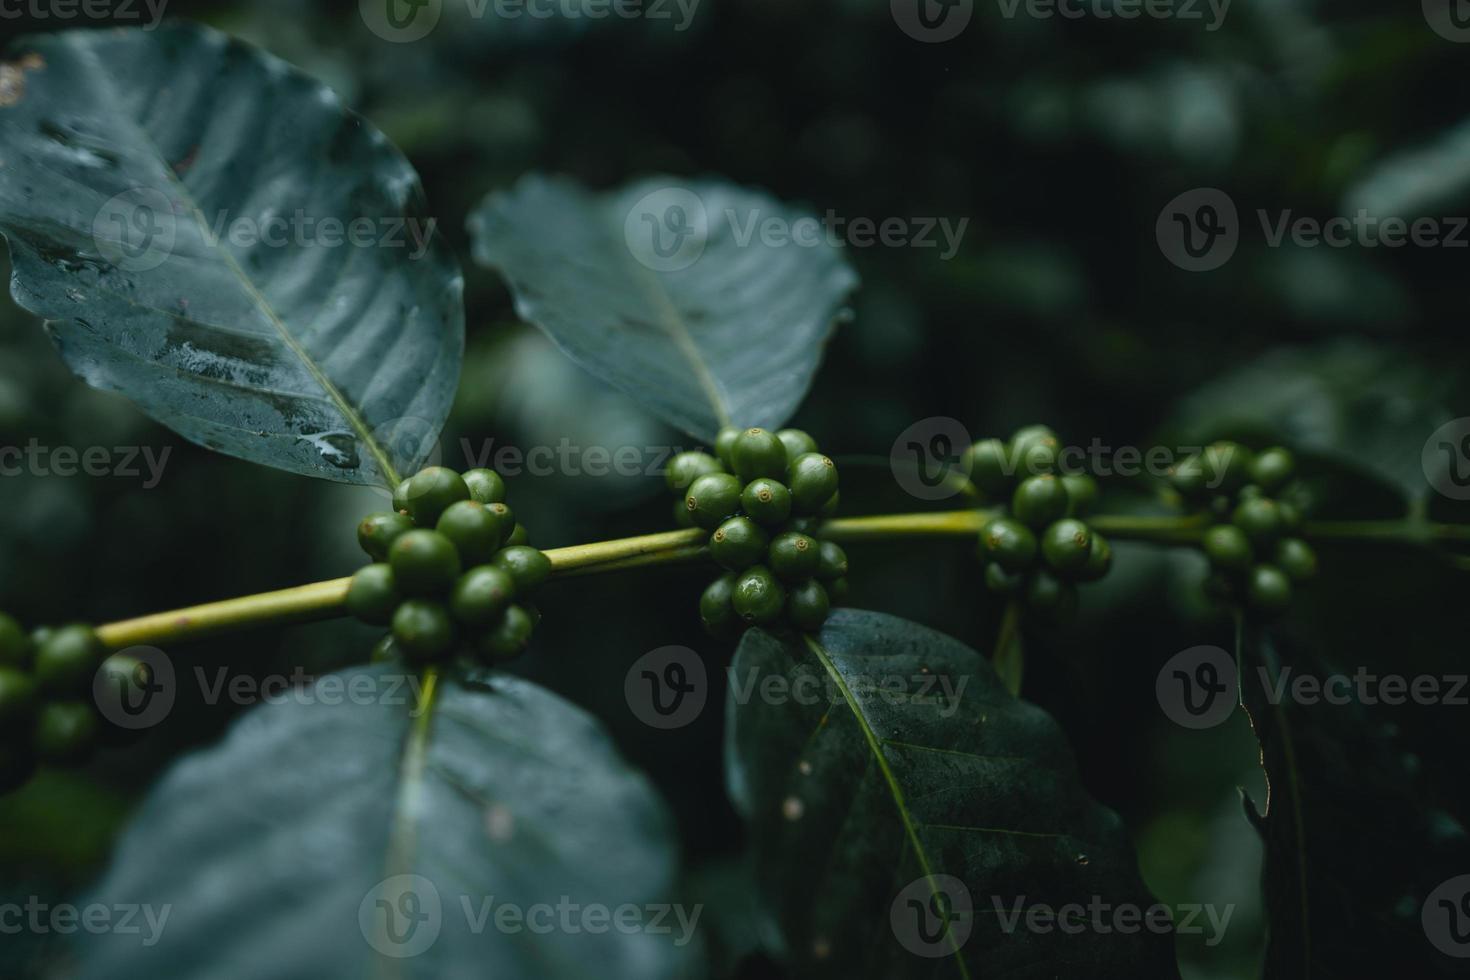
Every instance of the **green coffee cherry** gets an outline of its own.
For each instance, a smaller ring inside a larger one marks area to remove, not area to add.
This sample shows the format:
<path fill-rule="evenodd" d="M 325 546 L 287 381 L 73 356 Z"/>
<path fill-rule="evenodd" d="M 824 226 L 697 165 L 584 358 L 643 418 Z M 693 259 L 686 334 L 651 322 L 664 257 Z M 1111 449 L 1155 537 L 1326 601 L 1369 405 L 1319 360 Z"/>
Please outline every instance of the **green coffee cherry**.
<path fill-rule="evenodd" d="M 707 453 L 695 451 L 680 453 L 670 459 L 665 472 L 667 487 L 682 496 L 697 477 L 710 473 L 724 472 L 723 464 L 715 457 Z"/>
<path fill-rule="evenodd" d="M 680 528 L 691 528 L 695 526 L 691 515 L 686 506 L 685 498 L 682 496 L 675 500 L 672 511 L 675 525 Z"/>
<path fill-rule="evenodd" d="M 737 577 L 735 573 L 728 573 L 716 579 L 706 588 L 701 596 L 699 606 L 701 621 L 705 628 L 711 635 L 722 638 L 728 638 L 739 632 L 744 625 L 732 604 L 733 595 Z"/>
<path fill-rule="evenodd" d="M 6 794 L 18 789 L 26 783 L 34 773 L 36 766 L 36 760 L 29 744 L 18 740 L 6 741 L 0 740 L 0 794 Z"/>
<path fill-rule="evenodd" d="M 0 667 L 28 668 L 33 652 L 30 639 L 16 620 L 7 614 L 0 613 Z"/>
<path fill-rule="evenodd" d="M 711 531 L 740 508 L 742 483 L 736 476 L 726 473 L 712 473 L 700 476 L 692 482 L 685 498 L 686 509 L 697 526 Z"/>
<path fill-rule="evenodd" d="M 445 511 L 454 503 L 471 499 L 470 491 L 463 478 L 457 473 L 445 467 L 429 467 L 410 478 L 405 491 L 406 507 L 415 524 L 421 528 L 433 527 Z"/>
<path fill-rule="evenodd" d="M 38 760 L 49 765 L 78 765 L 86 761 L 95 749 L 99 726 L 97 716 L 90 704 L 82 701 L 55 701 L 43 705 L 37 713 L 32 735 L 33 747 Z"/>
<path fill-rule="evenodd" d="M 991 563 L 985 566 L 984 578 L 987 589 L 995 594 L 1016 594 L 1026 582 L 1026 577 L 1024 573 L 1008 571 L 998 564 Z"/>
<path fill-rule="evenodd" d="M 849 566 L 848 558 L 844 550 L 834 542 L 822 541 L 819 545 L 819 558 L 815 575 L 819 581 L 828 582 L 847 576 Z"/>
<path fill-rule="evenodd" d="M 777 435 L 761 428 L 748 428 L 738 435 L 731 448 L 731 461 L 735 475 L 747 483 L 761 477 L 780 478 L 785 477 L 788 461 L 784 444 Z"/>
<path fill-rule="evenodd" d="M 834 606 L 841 604 L 846 600 L 849 594 L 849 581 L 844 577 L 825 583 L 830 602 Z"/>
<path fill-rule="evenodd" d="M 715 441 L 715 455 L 723 464 L 727 471 L 733 472 L 733 445 L 743 430 L 733 427 L 725 427 L 720 430 Z"/>
<path fill-rule="evenodd" d="M 806 535 L 788 532 L 779 535 L 771 542 L 768 555 L 768 566 L 775 575 L 784 580 L 798 580 L 808 578 L 816 574 L 820 559 L 820 547 L 816 540 Z"/>
<path fill-rule="evenodd" d="M 1268 494 L 1274 494 L 1285 486 L 1294 475 L 1295 463 L 1292 452 L 1280 447 L 1271 447 L 1256 455 L 1250 466 L 1249 478 Z"/>
<path fill-rule="evenodd" d="M 34 715 L 38 700 L 37 686 L 33 678 L 23 671 L 12 667 L 0 667 L 0 733 L 9 732 L 28 725 Z M 4 735 L 0 734 L 0 743 L 8 740 Z"/>
<path fill-rule="evenodd" d="M 1113 553 L 1109 543 L 1103 536 L 1093 530 L 1092 535 L 1092 544 L 1087 563 L 1072 576 L 1078 581 L 1085 582 L 1091 582 L 1099 580 L 1106 576 L 1111 567 L 1113 557 Z"/>
<path fill-rule="evenodd" d="M 1244 531 L 1234 525 L 1215 525 L 1204 532 L 1203 539 L 1203 549 L 1213 566 L 1221 570 L 1233 573 L 1242 574 L 1249 570 L 1254 559 L 1251 544 Z"/>
<path fill-rule="evenodd" d="M 1171 468 L 1168 474 L 1168 480 L 1175 490 L 1186 499 L 1193 500 L 1203 497 L 1208 490 L 1204 462 L 1200 455 L 1196 454 L 1188 457 Z"/>
<path fill-rule="evenodd" d="M 1024 477 L 1049 473 L 1054 469 L 1060 449 L 1060 442 L 1055 432 L 1043 424 L 1023 427 L 1011 436 L 1010 445 L 1017 471 Z"/>
<path fill-rule="evenodd" d="M 463 474 L 462 478 L 469 490 L 470 499 L 485 505 L 505 502 L 507 498 L 507 490 L 503 478 L 493 470 L 482 468 L 471 470 Z"/>
<path fill-rule="evenodd" d="M 1061 580 L 1044 571 L 1039 571 L 1031 577 L 1026 587 L 1026 601 L 1028 610 L 1048 622 L 1061 623 L 1069 621 L 1076 613 L 1078 602 L 1077 590 L 1073 584 Z"/>
<path fill-rule="evenodd" d="M 455 585 L 450 601 L 451 612 L 457 621 L 468 626 L 484 626 L 495 622 L 517 595 L 516 581 L 508 570 L 494 565 L 481 565 L 466 572 Z"/>
<path fill-rule="evenodd" d="M 789 518 L 792 507 L 791 493 L 785 485 L 772 478 L 758 478 L 745 486 L 740 496 L 740 504 L 746 515 L 758 523 L 768 527 L 778 526 Z"/>
<path fill-rule="evenodd" d="M 1271 545 L 1279 536 L 1282 530 L 1280 515 L 1275 501 L 1263 497 L 1243 500 L 1239 503 L 1233 512 L 1231 520 L 1236 527 L 1240 528 L 1255 546 L 1260 547 Z"/>
<path fill-rule="evenodd" d="M 367 516 L 360 523 L 357 530 L 358 542 L 365 553 L 376 562 L 386 561 L 389 548 L 398 537 L 415 528 L 413 522 L 405 515 L 398 513 L 375 513 Z"/>
<path fill-rule="evenodd" d="M 523 546 L 529 546 L 530 543 L 528 531 L 522 524 L 516 523 L 513 529 L 504 542 L 504 547 Z"/>
<path fill-rule="evenodd" d="M 1064 517 L 1068 507 L 1067 491 L 1063 483 L 1050 473 L 1026 478 L 1017 487 L 1012 498 L 1012 513 L 1016 519 L 1033 528 L 1040 530 Z"/>
<path fill-rule="evenodd" d="M 1292 502 L 1284 500 L 1277 500 L 1277 510 L 1283 532 L 1288 533 L 1294 533 L 1301 528 L 1302 516 L 1300 508 Z"/>
<path fill-rule="evenodd" d="M 1290 604 L 1292 596 L 1292 588 L 1289 577 L 1280 569 L 1270 564 L 1258 564 L 1251 570 L 1247 585 L 1247 597 L 1251 606 L 1264 613 L 1278 613 L 1284 611 Z"/>
<path fill-rule="evenodd" d="M 526 608 L 519 605 L 510 605 L 494 625 L 478 639 L 477 650 L 482 657 L 492 663 L 502 663 L 520 656 L 529 646 L 535 626 L 535 616 Z"/>
<path fill-rule="evenodd" d="M 1082 517 L 1089 513 L 1099 493 L 1098 486 L 1094 478 L 1086 474 L 1066 474 L 1060 478 L 1068 496 L 1068 506 L 1067 517 Z"/>
<path fill-rule="evenodd" d="M 450 613 L 443 603 L 424 599 L 410 599 L 401 604 L 394 615 L 392 623 L 392 633 L 395 645 L 409 661 L 428 662 L 443 657 L 453 649 L 456 641 L 456 631 Z"/>
<path fill-rule="evenodd" d="M 777 435 L 786 451 L 786 457 L 789 462 L 804 454 L 818 452 L 818 445 L 815 439 L 804 431 L 792 428 L 778 430 Z"/>
<path fill-rule="evenodd" d="M 404 479 L 398 484 L 393 493 L 392 504 L 394 512 L 408 516 L 410 512 L 409 501 L 410 497 L 411 479 Z"/>
<path fill-rule="evenodd" d="M 92 628 L 82 625 L 71 625 L 56 630 L 36 652 L 34 675 L 41 691 L 52 697 L 81 694 L 90 690 L 94 673 L 105 657 L 105 651 Z"/>
<path fill-rule="evenodd" d="M 386 626 L 391 623 L 395 611 L 402 600 L 392 567 L 387 564 L 381 563 L 367 566 L 356 573 L 351 580 L 346 597 L 346 606 L 349 613 L 364 623 Z"/>
<path fill-rule="evenodd" d="M 1301 582 L 1313 578 L 1317 571 L 1317 559 L 1314 550 L 1305 542 L 1298 538 L 1285 538 L 1278 543 L 1274 556 L 1274 562 L 1292 581 Z"/>
<path fill-rule="evenodd" d="M 1005 571 L 1022 572 L 1035 566 L 1038 552 L 1036 537 L 1030 529 L 1016 520 L 1002 517 L 990 520 L 982 531 L 981 538 L 986 556 Z"/>
<path fill-rule="evenodd" d="M 733 517 L 722 523 L 711 535 L 709 546 L 711 555 L 717 563 L 733 571 L 741 571 L 761 561 L 770 545 L 770 538 L 766 531 L 747 517 Z"/>
<path fill-rule="evenodd" d="M 1227 494 L 1235 493 L 1248 481 L 1252 462 L 1252 455 L 1249 450 L 1237 443 L 1221 440 L 1206 447 L 1201 455 L 1206 487 L 1215 492 Z"/>
<path fill-rule="evenodd" d="M 830 599 L 822 583 L 809 579 L 795 585 L 788 591 L 785 608 L 787 620 L 799 630 L 810 632 L 818 631 L 827 618 L 830 610 Z"/>
<path fill-rule="evenodd" d="M 992 438 L 975 442 L 968 454 L 970 466 L 970 480 L 986 498 L 996 501 L 1006 500 L 1013 491 L 1016 470 L 1015 463 L 1011 460 L 1009 446 L 997 439 Z"/>
<path fill-rule="evenodd" d="M 755 566 L 743 572 L 737 579 L 732 593 L 732 605 L 737 614 L 745 621 L 759 625 L 774 623 L 781 615 L 785 602 L 785 591 L 770 570 L 763 566 Z"/>
<path fill-rule="evenodd" d="M 1041 544 L 1042 555 L 1048 565 L 1058 573 L 1068 576 L 1083 569 L 1089 560 L 1092 546 L 1092 536 L 1090 528 L 1079 520 L 1068 518 L 1052 523 L 1042 535 Z"/>
<path fill-rule="evenodd" d="M 818 512 L 838 490 L 838 473 L 831 459 L 819 453 L 806 453 L 791 462 L 788 472 L 788 485 L 791 492 L 793 511 L 798 514 L 813 514 Z"/>
<path fill-rule="evenodd" d="M 834 517 L 838 510 L 840 505 L 840 490 L 834 492 L 818 510 L 818 515 L 824 519 Z"/>
<path fill-rule="evenodd" d="M 482 504 L 476 501 L 468 500 L 454 503 L 445 510 L 436 526 L 437 531 L 453 543 L 464 567 L 484 564 L 493 558 L 514 526 L 514 519 L 504 503 Z"/>
<path fill-rule="evenodd" d="M 407 596 L 430 596 L 447 594 L 461 574 L 462 564 L 457 548 L 450 539 L 437 531 L 415 530 L 402 535 L 390 549 L 389 558 L 400 591 Z"/>
<path fill-rule="evenodd" d="M 813 516 L 793 517 L 778 527 L 780 532 L 788 531 L 805 534 L 816 538 L 822 523 L 821 518 Z"/>
<path fill-rule="evenodd" d="M 495 556 L 494 563 L 508 572 L 514 580 L 518 595 L 530 595 L 546 581 L 550 575 L 552 568 L 550 559 L 541 551 L 527 546 L 508 546 Z"/>

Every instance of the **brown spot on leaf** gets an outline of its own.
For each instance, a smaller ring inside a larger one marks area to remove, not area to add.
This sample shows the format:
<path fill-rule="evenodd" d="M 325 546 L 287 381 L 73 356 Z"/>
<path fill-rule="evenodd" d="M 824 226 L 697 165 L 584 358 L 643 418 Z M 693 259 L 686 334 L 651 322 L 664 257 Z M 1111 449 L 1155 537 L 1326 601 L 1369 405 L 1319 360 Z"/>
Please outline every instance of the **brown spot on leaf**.
<path fill-rule="evenodd" d="M 24 96 L 26 85 L 25 73 L 44 67 L 44 60 L 39 54 L 30 53 L 13 62 L 0 63 L 0 107 L 10 106 L 18 104 Z"/>

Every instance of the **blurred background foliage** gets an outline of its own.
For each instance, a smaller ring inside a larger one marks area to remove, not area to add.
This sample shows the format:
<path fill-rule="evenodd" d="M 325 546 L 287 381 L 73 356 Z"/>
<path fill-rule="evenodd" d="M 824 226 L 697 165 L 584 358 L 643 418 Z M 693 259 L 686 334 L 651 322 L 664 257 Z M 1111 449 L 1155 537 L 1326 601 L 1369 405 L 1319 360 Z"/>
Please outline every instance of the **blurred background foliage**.
<path fill-rule="evenodd" d="M 440 27 L 419 43 L 387 44 L 365 29 L 354 4 L 254 0 L 167 6 L 261 45 L 328 82 L 409 154 L 466 272 L 469 348 L 460 399 L 443 440 L 443 461 L 462 466 L 469 446 L 688 446 L 681 437 L 578 370 L 515 317 L 498 277 L 469 265 L 464 217 L 483 196 L 535 168 L 609 188 L 646 173 L 718 175 L 842 217 L 970 219 L 960 253 L 944 262 L 936 249 L 848 248 L 864 284 L 797 421 L 843 462 L 846 513 L 921 509 L 893 486 L 885 461 L 895 435 L 919 418 L 954 416 L 978 438 L 1044 420 L 1073 445 L 1151 446 L 1231 433 L 1257 443 L 1284 437 L 1311 450 L 1326 514 L 1391 517 L 1427 490 L 1413 466 L 1429 431 L 1465 411 L 1464 249 L 1267 246 L 1255 209 L 1324 218 L 1365 209 L 1408 217 L 1470 214 L 1470 136 L 1462 102 L 1468 50 L 1433 33 L 1416 5 L 1235 0 L 1218 31 L 1200 21 L 1007 18 L 984 2 L 959 40 L 922 45 L 900 32 L 883 0 L 702 0 L 685 32 L 668 21 L 469 18 L 460 0 L 446 0 Z M 33 624 L 113 618 L 351 573 L 359 563 L 352 529 L 377 496 L 252 467 L 184 444 L 121 401 L 72 381 L 33 318 L 0 303 L 0 445 L 172 448 L 162 483 L 144 491 L 141 478 L 0 478 L 0 605 Z M 1147 880 L 1163 901 L 1237 906 L 1223 943 L 1180 937 L 1181 964 L 1192 979 L 1255 976 L 1268 914 L 1260 886 L 1262 843 L 1245 819 L 1237 786 L 1262 799 L 1256 744 L 1243 715 L 1210 732 L 1184 732 L 1163 718 L 1152 693 L 1159 665 L 1186 646 L 1231 639 L 1198 597 L 1199 557 L 1123 543 L 1112 577 L 1085 592 L 1082 620 L 1064 632 L 1030 636 L 1026 694 L 1058 717 L 1074 743 L 1088 789 L 1129 821 Z M 720 692 L 697 723 L 676 737 L 641 726 L 621 699 L 626 666 L 653 647 L 686 643 L 718 667 L 730 651 L 701 636 L 693 609 L 705 575 L 685 568 L 576 579 L 549 588 L 536 653 L 517 668 L 598 714 L 628 757 L 650 772 L 679 818 L 693 889 L 717 908 L 737 909 L 740 830 L 722 791 Z M 1360 900 L 1333 906 L 1339 926 L 1418 942 L 1418 867 L 1451 874 L 1438 845 L 1463 846 L 1465 708 L 1372 707 L 1359 722 L 1389 746 L 1376 756 L 1413 794 L 1373 797 L 1384 782 L 1331 786 L 1327 796 L 1362 832 L 1314 859 L 1363 862 Z M 0 896 L 71 896 L 94 876 L 131 805 L 172 758 L 217 736 L 238 708 L 191 697 L 138 746 L 104 755 L 86 772 L 50 774 L 0 804 Z M 1323 547 L 1325 574 L 1288 623 L 1329 663 L 1409 674 L 1463 670 L 1462 572 L 1403 547 Z M 966 543 L 855 546 L 853 604 L 912 617 L 988 650 L 1000 612 L 983 590 Z M 543 548 L 664 529 L 671 519 L 658 477 L 512 476 L 510 501 Z M 336 622 L 171 650 L 182 674 L 314 672 L 365 659 L 373 633 Z M 1185 273 L 1166 262 L 1153 237 L 1158 211 L 1180 191 L 1219 186 L 1237 202 L 1245 229 L 1235 258 L 1213 273 Z M 68 952 L 57 937 L 6 937 L 17 976 L 63 972 Z M 1156 509 L 1146 485 L 1105 481 L 1103 510 Z M 715 947 L 734 957 L 754 927 L 732 912 Z M 72 25 L 21 18 L 1 24 L 10 34 Z M 1395 834 L 1394 867 L 1375 866 L 1373 854 Z M 1436 499 L 1434 514 L 1463 519 Z"/>

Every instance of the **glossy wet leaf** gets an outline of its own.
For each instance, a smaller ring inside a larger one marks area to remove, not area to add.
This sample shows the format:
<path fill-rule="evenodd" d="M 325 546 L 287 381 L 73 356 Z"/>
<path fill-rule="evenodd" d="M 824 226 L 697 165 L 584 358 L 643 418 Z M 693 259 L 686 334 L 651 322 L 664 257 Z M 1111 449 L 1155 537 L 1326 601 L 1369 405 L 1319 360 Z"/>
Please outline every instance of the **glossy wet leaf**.
<path fill-rule="evenodd" d="M 274 971 L 319 978 L 493 976 L 504 980 L 585 977 L 592 962 L 599 977 L 641 979 L 679 976 L 695 945 L 679 946 L 681 920 L 670 911 L 654 929 L 649 905 L 672 901 L 675 848 L 670 821 L 646 780 L 626 766 L 592 717 L 530 682 L 497 674 L 439 681 L 428 714 L 416 718 L 418 701 L 397 668 L 358 668 L 324 678 L 303 697 L 291 695 L 242 717 L 219 745 L 179 762 L 145 800 L 92 901 L 170 907 L 158 942 L 146 947 L 140 935 L 80 936 L 81 977 L 257 977 Z M 583 919 L 584 911 L 613 911 L 636 906 L 640 930 Z"/>
<path fill-rule="evenodd" d="M 728 711 L 727 768 L 732 799 L 748 822 L 760 882 L 782 925 L 796 975 L 829 977 L 1020 977 L 1177 978 L 1170 935 L 1028 928 L 1032 910 L 1100 901 L 1145 910 L 1155 903 L 1139 880 L 1132 849 L 1118 816 L 1086 795 L 1059 726 L 1041 710 L 1011 697 L 986 661 L 961 643 L 929 629 L 885 614 L 843 609 L 829 618 L 817 646 L 783 642 L 763 631 L 747 632 L 735 657 Z"/>
<path fill-rule="evenodd" d="M 431 452 L 457 387 L 463 344 L 462 278 L 428 216 L 417 177 L 399 151 L 325 87 L 272 56 L 207 29 L 171 23 L 151 31 L 79 31 L 29 37 L 9 47 L 0 82 L 0 229 L 11 244 L 16 302 L 43 318 L 72 371 L 95 387 L 120 392 L 184 437 L 220 452 L 295 472 L 353 483 L 384 483 L 415 468 Z"/>
<path fill-rule="evenodd" d="M 543 329 L 578 364 L 636 398 L 665 421 L 708 441 L 722 425 L 778 427 L 792 416 L 809 388 L 833 325 L 858 278 L 813 218 L 766 195 L 725 183 L 666 177 L 648 179 L 609 194 L 595 194 L 566 179 L 529 176 L 507 191 L 491 194 L 470 220 L 476 261 L 500 271 L 510 284 L 519 316 Z"/>

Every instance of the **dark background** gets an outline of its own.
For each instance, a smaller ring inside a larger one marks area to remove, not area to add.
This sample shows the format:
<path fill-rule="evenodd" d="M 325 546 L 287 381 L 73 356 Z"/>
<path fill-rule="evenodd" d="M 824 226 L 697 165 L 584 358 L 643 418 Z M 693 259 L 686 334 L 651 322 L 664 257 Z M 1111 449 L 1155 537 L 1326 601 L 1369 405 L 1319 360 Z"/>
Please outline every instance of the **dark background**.
<path fill-rule="evenodd" d="M 568 173 L 598 188 L 650 173 L 716 175 L 845 217 L 970 219 L 960 254 L 944 262 L 935 248 L 848 248 L 864 285 L 797 420 L 843 463 L 845 513 L 923 510 L 894 487 L 885 462 L 896 435 L 931 415 L 959 418 L 977 438 L 1045 420 L 1071 445 L 1176 446 L 1195 436 L 1302 437 L 1321 455 L 1349 458 L 1317 516 L 1393 516 L 1406 488 L 1369 473 L 1381 445 L 1412 461 L 1435 425 L 1465 412 L 1465 248 L 1269 248 L 1253 217 L 1257 208 L 1327 219 L 1368 201 L 1388 215 L 1446 217 L 1470 212 L 1470 135 L 1463 102 L 1469 48 L 1437 36 L 1415 5 L 1235 0 L 1218 31 L 1201 21 L 1003 18 L 996 2 L 980 2 L 964 35 L 944 44 L 918 43 L 898 29 L 885 1 L 702 0 L 687 32 L 666 21 L 472 21 L 455 0 L 427 40 L 390 45 L 365 30 L 354 4 L 279 2 L 170 4 L 167 15 L 196 17 L 268 49 L 329 83 L 412 158 L 440 224 L 465 266 L 469 348 L 460 399 L 443 441 L 446 464 L 463 465 L 459 439 L 515 446 L 689 444 L 578 370 L 515 318 L 498 276 L 471 265 L 464 219 L 482 198 L 530 170 Z M 372 493 L 275 473 L 189 447 L 118 399 L 73 382 L 35 320 L 5 300 L 0 308 L 0 445 L 173 447 L 162 484 L 144 491 L 138 478 L 0 478 L 0 604 L 30 624 L 98 621 L 348 574 L 361 562 L 352 535 L 358 516 L 381 505 Z M 1164 901 L 1237 906 L 1223 944 L 1181 937 L 1180 956 L 1188 977 L 1254 976 L 1266 914 L 1260 895 L 1261 846 L 1242 816 L 1237 786 L 1262 794 L 1255 744 L 1243 716 L 1204 734 L 1171 726 L 1153 698 L 1158 666 L 1186 646 L 1230 640 L 1199 597 L 1200 559 L 1144 546 L 1120 546 L 1114 576 L 1084 593 L 1082 620 L 1066 631 L 1030 635 L 1026 695 L 1056 714 L 1071 738 L 1090 792 L 1125 815 L 1148 883 Z M 741 832 L 722 792 L 720 691 L 692 729 L 670 735 L 641 726 L 622 699 L 623 672 L 641 653 L 673 643 L 692 645 L 716 668 L 730 655 L 696 628 L 702 571 L 679 569 L 577 579 L 549 587 L 536 653 L 516 667 L 595 712 L 678 813 L 691 869 L 736 855 Z M 149 738 L 78 773 L 49 773 L 0 805 L 0 877 L 4 895 L 69 896 L 92 880 L 129 808 L 176 755 L 216 739 L 236 708 L 186 702 Z M 1391 546 L 1322 549 L 1326 573 L 1289 621 L 1331 663 L 1407 673 L 1452 671 L 1463 662 L 1463 577 L 1426 554 Z M 1332 790 L 1344 811 L 1376 813 L 1344 860 L 1369 863 L 1382 838 L 1435 818 L 1460 828 L 1464 707 L 1378 708 L 1362 724 L 1395 743 L 1386 756 L 1413 772 L 1404 799 L 1348 784 Z M 915 618 L 988 650 L 1000 612 L 982 590 L 968 543 L 853 546 L 853 604 Z M 511 479 L 511 502 L 543 548 L 669 527 L 661 481 L 525 476 Z M 340 622 L 171 650 L 179 667 L 263 674 L 363 661 L 374 634 Z M 1244 218 L 1240 249 L 1221 269 L 1191 274 L 1165 260 L 1154 223 L 1171 197 L 1199 186 L 1226 190 Z M 1362 897 L 1415 925 L 1420 892 L 1377 868 Z M 26 975 L 64 970 L 64 947 L 10 937 Z M 1148 509 L 1146 485 L 1105 482 L 1103 510 Z M 11 34 L 77 25 L 24 18 L 0 23 Z M 1461 871 L 1409 848 L 1435 882 Z M 1269 400 L 1284 408 L 1263 425 L 1254 410 Z"/>

